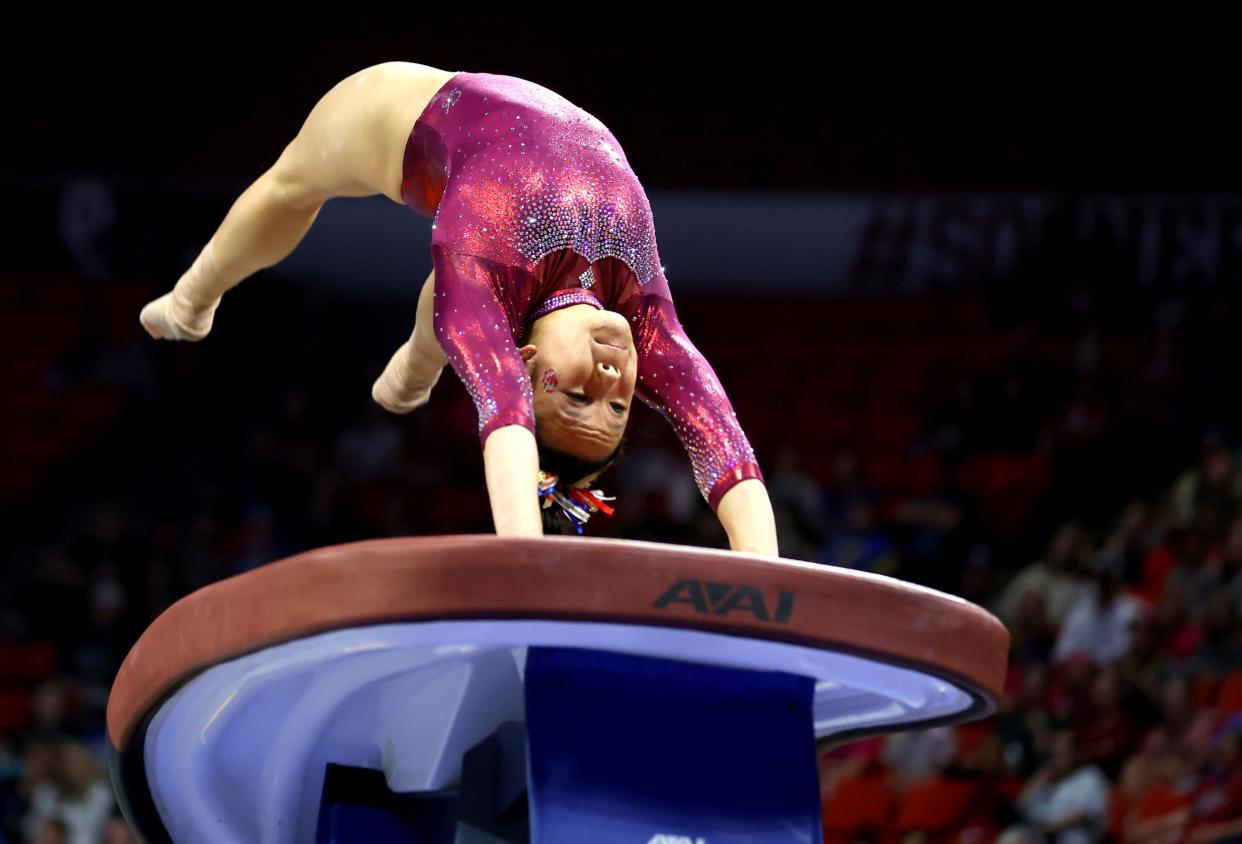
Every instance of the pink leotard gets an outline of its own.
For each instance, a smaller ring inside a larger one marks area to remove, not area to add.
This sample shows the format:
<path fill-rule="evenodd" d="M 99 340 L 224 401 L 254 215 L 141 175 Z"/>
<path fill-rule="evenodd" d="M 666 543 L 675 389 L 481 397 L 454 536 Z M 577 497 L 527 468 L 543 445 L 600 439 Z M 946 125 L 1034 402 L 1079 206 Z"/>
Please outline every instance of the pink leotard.
<path fill-rule="evenodd" d="M 477 407 L 481 442 L 496 428 L 517 423 L 535 432 L 532 387 L 516 346 L 536 311 L 585 301 L 629 318 L 639 360 L 635 394 L 669 421 L 689 455 L 697 486 L 714 511 L 725 491 L 746 478 L 763 479 L 755 455 L 712 368 L 687 337 L 678 320 L 658 254 L 650 205 L 616 138 L 597 118 L 538 84 L 507 75 L 460 72 L 439 88 L 412 128 L 404 154 L 402 196 L 409 208 L 434 219 L 431 244 L 435 283 L 434 326 L 438 340 Z"/>

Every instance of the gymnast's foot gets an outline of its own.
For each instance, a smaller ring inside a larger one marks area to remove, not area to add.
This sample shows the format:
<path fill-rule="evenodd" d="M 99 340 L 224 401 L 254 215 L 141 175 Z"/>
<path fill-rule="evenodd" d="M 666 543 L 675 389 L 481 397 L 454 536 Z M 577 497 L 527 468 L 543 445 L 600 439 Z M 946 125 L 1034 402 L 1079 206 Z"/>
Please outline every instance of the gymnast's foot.
<path fill-rule="evenodd" d="M 140 313 L 140 321 L 149 334 L 156 339 L 182 340 L 196 342 L 204 338 L 211 330 L 218 301 L 206 310 L 197 310 L 175 289 L 147 304 Z"/>
<path fill-rule="evenodd" d="M 384 371 L 375 382 L 372 389 L 372 397 L 380 405 L 391 412 L 401 414 L 407 413 L 427 403 L 432 389 L 438 380 L 445 365 L 415 353 L 408 339 L 393 355 Z"/>

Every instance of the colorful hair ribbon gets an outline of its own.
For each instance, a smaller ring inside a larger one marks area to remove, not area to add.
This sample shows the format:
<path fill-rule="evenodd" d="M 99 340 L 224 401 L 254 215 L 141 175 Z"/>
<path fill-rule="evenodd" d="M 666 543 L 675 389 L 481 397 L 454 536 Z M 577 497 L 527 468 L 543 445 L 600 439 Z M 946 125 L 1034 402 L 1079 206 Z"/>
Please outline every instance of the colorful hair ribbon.
<path fill-rule="evenodd" d="M 605 496 L 590 489 L 588 484 L 563 488 L 557 475 L 540 470 L 538 491 L 542 508 L 547 509 L 554 503 L 560 506 L 580 536 L 583 532 L 583 526 L 594 512 L 602 512 L 608 516 L 613 516 L 614 508 L 603 502 L 615 500 L 615 496 Z"/>

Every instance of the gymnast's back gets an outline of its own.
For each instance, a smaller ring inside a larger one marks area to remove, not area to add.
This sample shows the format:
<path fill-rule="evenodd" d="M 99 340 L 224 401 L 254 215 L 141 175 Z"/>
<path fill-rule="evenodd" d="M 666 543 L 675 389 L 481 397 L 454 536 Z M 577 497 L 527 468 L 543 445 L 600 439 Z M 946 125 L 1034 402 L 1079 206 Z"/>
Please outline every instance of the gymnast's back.
<path fill-rule="evenodd" d="M 444 81 L 412 126 L 404 155 L 402 198 L 412 210 L 435 218 L 432 242 L 450 252 L 482 257 L 529 271 L 552 251 L 569 249 L 593 263 L 609 255 L 624 262 L 644 286 L 660 273 L 653 221 L 649 202 L 617 139 L 601 121 L 560 95 L 536 83 L 506 74 L 461 72 Z"/>

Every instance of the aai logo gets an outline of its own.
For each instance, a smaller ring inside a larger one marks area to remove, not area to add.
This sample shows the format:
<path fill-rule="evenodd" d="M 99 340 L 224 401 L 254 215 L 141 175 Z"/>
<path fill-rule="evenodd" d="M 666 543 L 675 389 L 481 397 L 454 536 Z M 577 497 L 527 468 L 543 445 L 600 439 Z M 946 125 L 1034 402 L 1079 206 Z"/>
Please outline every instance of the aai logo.
<path fill-rule="evenodd" d="M 701 837 L 692 838 L 688 836 L 664 834 L 655 834 L 646 844 L 707 844 L 706 839 Z"/>
<path fill-rule="evenodd" d="M 771 621 L 777 623 L 787 623 L 791 618 L 794 606 L 794 592 L 777 592 L 774 604 L 769 604 L 760 588 L 753 586 L 680 579 L 655 601 L 654 609 L 666 609 L 675 604 L 686 604 L 697 613 L 722 616 L 732 613 L 749 613 L 760 621 Z"/>

